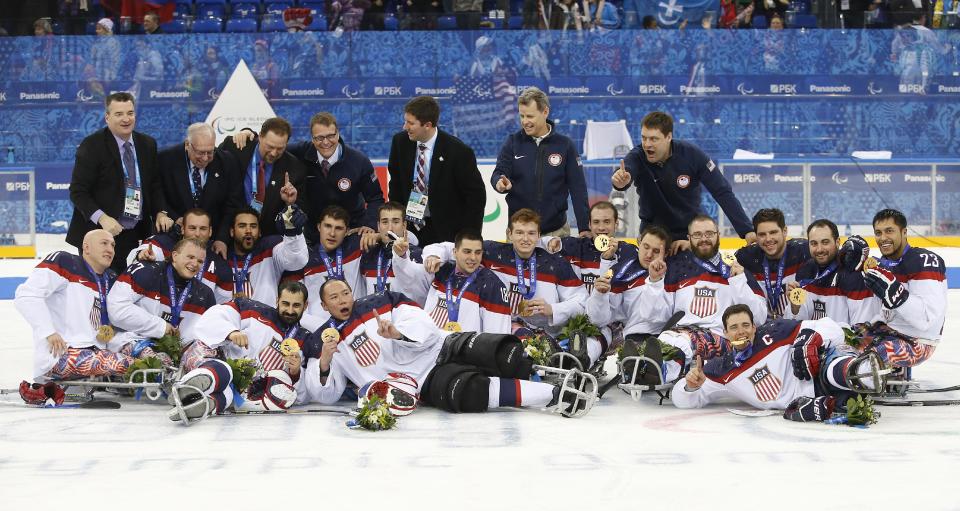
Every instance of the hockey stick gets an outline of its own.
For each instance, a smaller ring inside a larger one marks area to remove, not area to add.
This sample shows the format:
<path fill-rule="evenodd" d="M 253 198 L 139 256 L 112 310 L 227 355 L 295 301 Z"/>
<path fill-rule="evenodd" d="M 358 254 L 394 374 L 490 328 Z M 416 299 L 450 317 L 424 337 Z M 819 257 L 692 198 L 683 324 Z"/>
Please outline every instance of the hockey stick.
<path fill-rule="evenodd" d="M 119 402 L 104 400 L 93 400 L 79 403 L 72 403 L 49 406 L 45 405 L 35 405 L 23 403 L 0 401 L 0 404 L 11 406 L 44 409 L 117 409 L 122 408 Z"/>
<path fill-rule="evenodd" d="M 907 392 L 908 396 L 910 394 L 935 393 L 956 391 L 960 390 L 960 385 L 955 385 L 953 386 L 937 388 L 922 388 L 924 387 L 908 388 Z"/>
<path fill-rule="evenodd" d="M 909 399 L 897 400 L 877 398 L 873 399 L 873 401 L 876 405 L 887 406 L 943 406 L 960 405 L 960 399 L 946 400 L 931 400 Z"/>
<path fill-rule="evenodd" d="M 318 406 L 310 408 L 295 408 L 283 410 L 248 410 L 244 409 L 231 411 L 217 415 L 211 415 L 211 417 L 222 417 L 246 415 L 278 415 L 328 413 L 355 417 L 360 413 L 356 410 L 348 407 L 332 406 Z"/>
<path fill-rule="evenodd" d="M 676 326 L 685 315 L 685 311 L 680 310 L 673 314 L 664 325 L 660 332 L 654 337 L 657 337 L 665 331 L 669 330 Z M 601 398 L 608 390 L 620 382 L 620 375 L 618 374 L 601 386 L 598 392 L 597 399 Z"/>

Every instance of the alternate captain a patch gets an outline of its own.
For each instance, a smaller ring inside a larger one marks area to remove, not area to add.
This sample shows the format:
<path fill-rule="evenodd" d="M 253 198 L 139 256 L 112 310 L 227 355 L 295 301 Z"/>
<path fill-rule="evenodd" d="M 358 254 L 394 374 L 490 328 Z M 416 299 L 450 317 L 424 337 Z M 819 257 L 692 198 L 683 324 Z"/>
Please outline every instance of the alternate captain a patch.
<path fill-rule="evenodd" d="M 689 312 L 699 317 L 704 318 L 712 315 L 717 312 L 717 303 L 716 296 L 717 290 L 709 287 L 694 287 L 694 297 L 691 303 Z"/>
<path fill-rule="evenodd" d="M 358 364 L 364 367 L 367 367 L 375 364 L 379 358 L 380 350 L 379 344 L 374 340 L 370 338 L 364 333 L 359 333 L 354 338 L 349 345 L 354 352 Z"/>
<path fill-rule="evenodd" d="M 780 392 L 782 385 L 782 381 L 769 371 L 769 367 L 765 365 L 755 370 L 749 377 L 750 380 L 754 387 L 758 399 L 764 402 L 776 400 Z"/>

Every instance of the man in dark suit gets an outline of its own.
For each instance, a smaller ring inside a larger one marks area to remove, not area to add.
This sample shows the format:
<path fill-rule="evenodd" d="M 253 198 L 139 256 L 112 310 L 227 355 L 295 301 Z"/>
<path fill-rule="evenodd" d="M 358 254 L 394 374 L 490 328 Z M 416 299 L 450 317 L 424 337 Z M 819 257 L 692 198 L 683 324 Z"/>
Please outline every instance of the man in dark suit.
<path fill-rule="evenodd" d="M 231 154 L 216 148 L 215 130 L 208 124 L 198 122 L 189 126 L 184 144 L 176 144 L 159 152 L 160 179 L 169 215 L 179 223 L 185 211 L 195 208 L 200 208 L 208 212 L 211 222 L 214 251 L 224 256 L 227 249 L 226 242 L 230 239 L 229 224 L 234 212 L 244 205 L 242 176 L 235 159 Z"/>
<path fill-rule="evenodd" d="M 77 148 L 70 188 L 70 197 L 75 209 L 65 241 L 80 249 L 84 235 L 90 230 L 103 228 L 115 236 L 116 253 L 125 254 L 139 245 L 140 240 L 151 235 L 152 228 L 165 232 L 173 225 L 173 221 L 166 213 L 166 207 L 158 175 L 157 144 L 152 137 L 134 131 L 136 119 L 134 97 L 125 91 L 108 95 L 106 99 L 106 128 L 86 137 Z M 125 268 L 125 258 L 115 257 L 111 267 L 120 274 Z"/>
<path fill-rule="evenodd" d="M 485 188 L 476 161 L 474 151 L 459 139 L 438 129 L 439 105 L 433 97 L 419 96 L 410 100 L 404 107 L 404 129 L 393 136 L 388 165 L 390 174 L 389 199 L 407 205 L 408 224 L 415 233 L 421 246 L 442 241 L 453 241 L 456 234 L 464 228 L 481 230 L 485 203 Z M 415 202 L 422 202 L 422 196 L 426 196 L 426 210 L 420 219 Z M 412 193 L 420 193 L 421 201 L 410 201 Z"/>
<path fill-rule="evenodd" d="M 263 236 L 281 233 L 276 224 L 276 216 L 288 205 L 298 201 L 302 209 L 304 203 L 303 190 L 306 171 L 295 156 L 286 151 L 291 132 L 291 125 L 282 117 L 269 118 L 262 124 L 259 135 L 255 135 L 251 142 L 238 147 L 232 137 L 227 137 L 218 147 L 235 158 L 239 167 L 242 181 L 244 205 L 249 205 L 260 212 L 261 224 L 260 230 Z"/>

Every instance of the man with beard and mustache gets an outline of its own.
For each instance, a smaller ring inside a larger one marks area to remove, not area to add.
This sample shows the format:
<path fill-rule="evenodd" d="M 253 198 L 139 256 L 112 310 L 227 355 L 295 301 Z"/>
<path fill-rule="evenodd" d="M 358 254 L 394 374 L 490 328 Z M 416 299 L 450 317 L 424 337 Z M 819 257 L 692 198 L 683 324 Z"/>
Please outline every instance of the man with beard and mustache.
<path fill-rule="evenodd" d="M 398 279 L 404 289 L 428 289 L 423 306 L 438 327 L 451 332 L 470 331 L 507 334 L 511 332 L 511 320 L 507 289 L 495 273 L 481 265 L 483 258 L 483 240 L 480 233 L 472 229 L 465 229 L 456 236 L 454 244 L 454 261 L 445 263 L 434 272 L 428 272 L 423 264 L 419 264 L 407 258 L 408 243 L 402 239 L 394 243 L 394 265 Z"/>
<path fill-rule="evenodd" d="M 768 316 L 772 319 L 783 317 L 787 309 L 788 299 L 786 291 L 788 284 L 795 281 L 795 275 L 802 264 L 809 260 L 810 256 L 806 241 L 800 238 L 786 239 L 787 230 L 783 211 L 774 208 L 760 210 L 754 215 L 752 222 L 757 238 L 757 243 L 746 246 L 736 251 L 736 258 L 746 271 L 750 272 L 761 285 L 768 303 Z"/>
<path fill-rule="evenodd" d="M 228 248 L 227 263 L 232 270 L 233 296 L 253 299 L 266 304 L 275 303 L 277 288 L 283 272 L 300 270 L 308 261 L 308 251 L 302 231 L 307 217 L 296 205 L 291 205 L 283 214 L 279 222 L 283 227 L 283 234 L 261 237 L 261 222 L 256 210 L 248 207 L 242 208 L 235 213 L 230 232 L 233 241 L 232 246 Z"/>
<path fill-rule="evenodd" d="M 670 255 L 691 248 L 691 244 L 686 238 L 686 227 L 694 216 L 702 213 L 701 204 L 701 184 L 705 186 L 731 221 L 737 233 L 749 243 L 754 242 L 756 237 L 749 220 L 741 204 L 717 166 L 702 150 L 690 143 L 673 139 L 673 120 L 668 114 L 661 112 L 651 112 L 644 117 L 641 123 L 641 143 L 628 154 L 612 177 L 614 189 L 623 191 L 633 182 L 639 195 L 641 231 L 648 222 L 664 226 L 675 240 L 670 249 Z"/>
<path fill-rule="evenodd" d="M 232 273 L 225 260 L 216 253 L 211 242 L 212 229 L 210 215 L 202 209 L 194 208 L 184 212 L 181 220 L 182 226 L 177 226 L 169 232 L 155 235 L 148 238 L 128 255 L 128 265 L 137 261 L 144 262 L 164 261 L 168 258 L 174 245 L 181 239 L 194 238 L 207 248 L 203 267 L 196 278 L 213 291 L 217 303 L 224 303 L 232 298 L 233 290 Z"/>
<path fill-rule="evenodd" d="M 843 326 L 871 321 L 880 312 L 880 302 L 865 284 L 861 272 L 846 270 L 840 263 L 838 256 L 840 246 L 838 228 L 831 220 L 820 219 L 811 223 L 807 229 L 807 238 L 811 259 L 802 265 L 796 274 L 796 280 L 787 284 L 787 294 L 793 293 L 793 289 L 802 288 L 801 300 L 794 298 L 799 304 L 792 302 L 789 316 L 798 320 L 830 318 Z"/>
<path fill-rule="evenodd" d="M 823 421 L 831 418 L 835 409 L 842 409 L 847 400 L 859 393 L 876 393 L 875 374 L 870 357 L 858 356 L 844 342 L 844 333 L 838 324 L 828 318 L 804 321 L 780 319 L 756 327 L 750 307 L 739 304 L 726 308 L 722 316 L 725 338 L 705 352 L 699 353 L 686 376 L 675 384 L 670 397 L 674 405 L 680 409 L 700 408 L 717 401 L 733 398 L 758 409 L 785 409 L 783 418 L 800 422 Z"/>
<path fill-rule="evenodd" d="M 637 248 L 629 243 L 621 243 L 613 237 L 617 227 L 618 215 L 615 205 L 606 201 L 601 201 L 594 204 L 589 211 L 589 219 L 590 237 L 544 237 L 543 241 L 550 253 L 558 253 L 568 260 L 583 282 L 588 293 L 592 292 L 595 280 L 619 261 L 629 261 L 637 259 Z M 608 240 L 608 248 L 600 252 L 595 241 L 598 236 L 606 236 Z"/>
<path fill-rule="evenodd" d="M 200 418 L 208 414 L 223 413 L 233 404 L 234 395 L 230 385 L 232 378 L 231 368 L 222 360 L 226 358 L 244 358 L 253 360 L 259 372 L 267 375 L 262 381 L 253 383 L 245 398 L 262 409 L 285 408 L 293 403 L 295 393 L 286 395 L 280 400 L 277 396 L 263 395 L 263 390 L 278 384 L 292 387 L 296 383 L 307 360 L 319 356 L 319 346 L 307 342 L 311 332 L 299 324 L 307 304 L 307 290 L 300 282 L 282 282 L 276 292 L 278 297 L 274 307 L 242 297 L 210 308 L 199 320 L 195 329 L 197 339 L 183 351 L 181 366 L 184 375 L 175 386 L 181 404 L 170 411 L 169 417 L 173 420 Z"/>
<path fill-rule="evenodd" d="M 876 352 L 885 364 L 898 368 L 907 368 L 920 364 L 932 355 L 942 335 L 947 304 L 947 284 L 944 259 L 929 250 L 909 246 L 907 238 L 907 221 L 902 212 L 892 209 L 883 209 L 873 217 L 875 239 L 882 256 L 879 263 L 871 266 L 867 263 L 869 249 L 864 239 L 854 235 L 844 243 L 840 253 L 840 259 L 844 267 L 852 271 L 862 272 L 864 283 L 881 302 L 881 311 L 871 322 L 854 325 L 853 329 L 861 338 L 861 350 Z"/>
<path fill-rule="evenodd" d="M 120 276 L 108 295 L 108 307 L 111 323 L 124 331 L 118 334 L 115 341 L 119 344 L 134 343 L 133 356 L 137 355 L 141 346 L 148 346 L 137 341 L 144 339 L 156 339 L 168 335 L 178 335 L 183 347 L 197 338 L 196 328 L 198 320 L 205 311 L 216 304 L 213 292 L 195 278 L 204 266 L 207 249 L 205 244 L 194 238 L 182 238 L 173 248 L 170 261 L 134 263 Z M 170 360 L 161 360 L 169 365 Z"/>

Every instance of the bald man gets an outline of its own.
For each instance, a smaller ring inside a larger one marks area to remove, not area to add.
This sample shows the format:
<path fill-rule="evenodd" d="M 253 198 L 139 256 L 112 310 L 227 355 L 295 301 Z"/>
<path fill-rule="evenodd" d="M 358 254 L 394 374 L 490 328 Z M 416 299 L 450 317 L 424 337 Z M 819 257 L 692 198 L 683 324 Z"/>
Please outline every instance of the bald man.
<path fill-rule="evenodd" d="M 13 304 L 32 328 L 34 339 L 34 357 L 33 380 L 40 382 L 51 380 L 63 380 L 124 373 L 134 359 L 132 345 L 118 346 L 114 339 L 114 331 L 109 321 L 106 297 L 117 276 L 110 268 L 115 254 L 114 238 L 107 230 L 97 229 L 86 233 L 83 239 L 80 256 L 61 251 L 51 253 L 38 264 L 24 283 L 17 287 Z M 143 358 L 155 354 L 147 348 L 136 354 Z"/>

